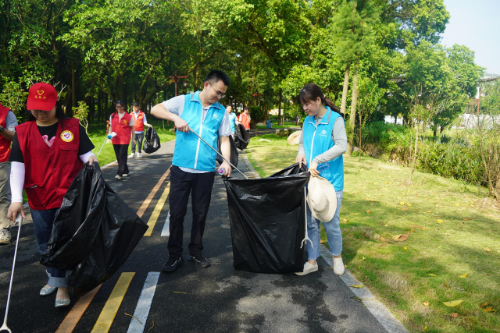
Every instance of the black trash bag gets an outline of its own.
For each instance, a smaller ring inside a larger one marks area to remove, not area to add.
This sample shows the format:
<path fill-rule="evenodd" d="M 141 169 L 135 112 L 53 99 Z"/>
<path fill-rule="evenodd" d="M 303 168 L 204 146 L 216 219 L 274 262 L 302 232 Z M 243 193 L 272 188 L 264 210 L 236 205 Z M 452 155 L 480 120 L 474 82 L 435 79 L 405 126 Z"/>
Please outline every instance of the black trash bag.
<path fill-rule="evenodd" d="M 143 148 L 144 152 L 150 154 L 156 152 L 161 146 L 159 137 L 158 137 L 157 133 L 153 127 L 148 127 L 145 134 L 144 139 L 144 144 Z"/>
<path fill-rule="evenodd" d="M 236 167 L 238 166 L 238 159 L 239 153 L 237 149 L 234 141 L 231 135 L 229 137 L 230 142 L 231 152 L 230 162 Z M 220 164 L 219 165 L 223 163 L 223 161 L 224 161 L 220 155 L 217 155 L 216 161 Z M 218 149 L 218 153 L 222 154 L 220 141 L 219 137 L 217 141 Z M 234 169 L 233 166 L 232 169 Z"/>
<path fill-rule="evenodd" d="M 237 124 L 235 128 L 236 129 L 235 134 L 235 144 L 237 148 L 241 150 L 245 149 L 248 145 L 250 140 L 249 135 L 245 128 L 242 124 Z"/>
<path fill-rule="evenodd" d="M 301 243 L 305 235 L 305 211 L 304 188 L 309 181 L 309 172 L 257 179 L 247 179 L 225 178 L 225 184 L 227 192 L 233 251 L 235 269 L 261 273 L 279 273 L 302 272 L 304 264 L 303 258 L 305 246 L 301 249 Z M 293 170 L 299 171 L 297 167 Z"/>
<path fill-rule="evenodd" d="M 271 175 L 267 178 L 276 177 L 281 177 L 298 174 L 303 172 L 307 172 L 308 170 L 307 166 L 303 163 L 301 167 L 300 168 L 298 163 L 296 163 Z"/>
<path fill-rule="evenodd" d="M 69 287 L 73 287 L 77 296 L 81 296 L 112 277 L 124 263 L 132 252 L 148 228 L 147 224 L 139 218 L 133 210 L 105 183 L 98 164 L 94 163 L 93 167 L 86 164 L 71 184 L 65 196 L 61 207 L 54 221 L 52 233 L 45 252 L 42 256 L 41 263 L 46 266 L 71 271 L 67 278 Z"/>

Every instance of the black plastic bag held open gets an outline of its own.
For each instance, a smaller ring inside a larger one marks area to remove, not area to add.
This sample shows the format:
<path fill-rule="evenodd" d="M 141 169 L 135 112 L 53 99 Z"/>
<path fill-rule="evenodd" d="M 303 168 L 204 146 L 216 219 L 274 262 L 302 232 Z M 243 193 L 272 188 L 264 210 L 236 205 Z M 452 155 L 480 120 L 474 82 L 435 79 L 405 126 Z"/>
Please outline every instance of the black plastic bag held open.
<path fill-rule="evenodd" d="M 150 154 L 157 151 L 161 146 L 159 137 L 155 129 L 151 127 L 148 127 L 145 134 L 144 139 L 144 144 L 143 148 L 144 152 Z"/>
<path fill-rule="evenodd" d="M 304 189 L 309 179 L 309 174 L 304 166 L 301 170 L 295 164 L 267 178 L 246 180 L 231 178 L 224 180 L 227 192 L 233 249 L 234 267 L 240 270 L 263 273 L 278 273 L 299 272 L 303 270 L 304 261 L 303 260 L 304 250 L 301 245 L 305 232 L 305 211 Z"/>
<path fill-rule="evenodd" d="M 61 207 L 54 221 L 51 237 L 41 261 L 42 265 L 71 271 L 67 279 L 69 286 L 74 287 L 76 296 L 82 295 L 109 279 L 125 262 L 146 231 L 148 227 L 104 181 L 98 164 L 94 163 L 93 167 L 86 164 L 71 184 L 65 196 Z"/>

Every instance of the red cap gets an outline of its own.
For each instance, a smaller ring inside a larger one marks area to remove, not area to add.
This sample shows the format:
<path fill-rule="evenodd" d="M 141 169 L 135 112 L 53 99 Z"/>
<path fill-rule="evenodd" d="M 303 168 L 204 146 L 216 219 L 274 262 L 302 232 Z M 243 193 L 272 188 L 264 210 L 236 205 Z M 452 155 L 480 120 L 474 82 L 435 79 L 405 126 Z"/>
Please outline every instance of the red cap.
<path fill-rule="evenodd" d="M 51 111 L 55 107 L 57 100 L 57 92 L 55 88 L 51 85 L 46 83 L 41 82 L 33 85 L 29 89 L 29 93 L 27 103 L 27 110 L 34 110 Z"/>

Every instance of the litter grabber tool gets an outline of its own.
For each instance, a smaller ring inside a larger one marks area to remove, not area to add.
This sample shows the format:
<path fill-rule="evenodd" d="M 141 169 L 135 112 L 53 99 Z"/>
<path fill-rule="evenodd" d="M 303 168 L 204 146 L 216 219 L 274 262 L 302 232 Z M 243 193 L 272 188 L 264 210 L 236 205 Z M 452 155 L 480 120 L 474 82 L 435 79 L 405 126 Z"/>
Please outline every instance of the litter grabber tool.
<path fill-rule="evenodd" d="M 13 259 L 13 263 L 11 272 L 11 276 L 9 285 L 7 301 L 5 311 L 4 321 L 1 327 L 0 328 L 0 332 L 3 331 L 7 331 L 10 333 L 12 333 L 11 329 L 8 328 L 7 324 L 7 320 L 9 308 L 11 294 L 14 275 L 15 263 L 16 263 L 17 253 L 20 236 L 21 227 L 22 221 L 22 215 L 19 213 L 16 218 L 16 219 L 15 223 L 18 224 L 18 230 L 16 243 L 14 255 Z"/>
<path fill-rule="evenodd" d="M 311 246 L 314 250 L 313 244 L 309 237 L 308 238 L 307 221 L 307 203 L 306 188 L 304 188 L 304 201 L 305 200 L 304 205 L 305 203 L 304 209 L 305 227 L 305 238 L 302 240 L 300 249 L 301 248 L 302 248 L 304 244 L 306 244 L 308 240 L 311 244 Z"/>
<path fill-rule="evenodd" d="M 248 177 L 236 167 L 229 161 L 224 157 L 215 149 L 209 144 L 199 135 L 190 128 L 188 129 L 193 133 L 202 141 L 209 147 L 214 151 L 225 161 L 230 164 L 230 166 L 241 174 L 246 178 L 244 179 L 248 179 Z"/>
<path fill-rule="evenodd" d="M 112 133 L 106 136 L 102 145 L 101 146 L 101 147 L 96 157 L 98 157 L 104 146 L 106 142 L 106 140 L 111 139 L 117 135 L 115 132 L 112 132 Z"/>

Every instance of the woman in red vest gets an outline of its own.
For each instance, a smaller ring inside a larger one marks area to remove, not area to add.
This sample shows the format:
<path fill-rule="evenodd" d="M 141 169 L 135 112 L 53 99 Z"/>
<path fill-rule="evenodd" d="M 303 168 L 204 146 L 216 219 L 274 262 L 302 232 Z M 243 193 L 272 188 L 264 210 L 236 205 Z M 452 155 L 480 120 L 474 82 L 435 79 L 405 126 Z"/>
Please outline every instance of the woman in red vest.
<path fill-rule="evenodd" d="M 112 141 L 117 161 L 118 161 L 118 170 L 115 179 L 119 180 L 123 177 L 128 176 L 129 172 L 127 162 L 128 147 L 131 140 L 135 144 L 136 142 L 132 130 L 134 127 L 134 118 L 125 111 L 125 103 L 119 99 L 116 103 L 116 110 L 110 117 L 110 124 L 108 136 Z M 117 135 L 112 136 L 112 132 Z"/>
<path fill-rule="evenodd" d="M 39 252 L 43 255 L 52 231 L 52 224 L 61 205 L 68 188 L 85 163 L 93 164 L 97 160 L 92 151 L 94 147 L 83 128 L 76 119 L 66 117 L 57 99 L 57 93 L 54 87 L 45 83 L 37 83 L 29 89 L 27 108 L 29 115 L 28 121 L 16 127 L 16 133 L 14 137 L 10 157 L 11 165 L 11 182 L 12 202 L 8 212 L 8 217 L 13 221 L 19 212 L 25 218 L 23 206 L 22 189 L 26 191 L 31 212 Z M 40 291 L 41 296 L 49 295 L 57 291 L 55 307 L 69 306 L 70 302 L 66 280 L 66 271 L 47 267 L 48 283 Z"/>

